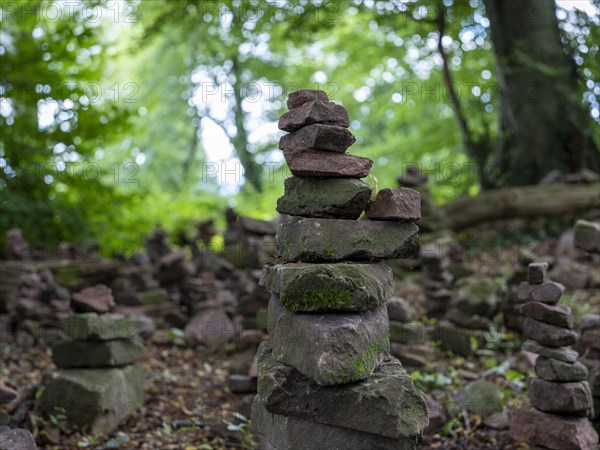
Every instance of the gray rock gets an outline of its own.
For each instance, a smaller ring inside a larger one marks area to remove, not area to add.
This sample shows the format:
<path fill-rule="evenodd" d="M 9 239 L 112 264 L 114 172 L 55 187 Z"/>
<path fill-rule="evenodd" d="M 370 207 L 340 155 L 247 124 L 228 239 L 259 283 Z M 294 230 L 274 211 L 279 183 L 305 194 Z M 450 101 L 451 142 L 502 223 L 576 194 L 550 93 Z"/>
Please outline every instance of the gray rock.
<path fill-rule="evenodd" d="M 581 331 L 584 332 L 591 329 L 600 329 L 600 315 L 596 314 L 586 313 L 581 318 Z"/>
<path fill-rule="evenodd" d="M 404 366 L 415 367 L 424 367 L 426 366 L 435 359 L 435 353 L 433 348 L 426 343 L 420 344 L 406 344 L 394 342 L 391 342 L 390 347 L 390 351 L 391 355 L 397 358 Z"/>
<path fill-rule="evenodd" d="M 559 383 L 547 381 L 540 378 L 533 378 L 529 380 L 529 397 L 532 405 L 536 408 L 545 412 L 558 413 L 577 416 L 593 416 L 593 405 L 591 392 L 588 381 Z"/>
<path fill-rule="evenodd" d="M 393 274 L 391 270 L 385 263 L 373 264 L 346 263 L 332 264 L 313 264 L 291 263 L 272 266 L 266 269 L 260 283 L 277 294 L 287 311 L 298 312 L 316 312 L 339 311 L 353 312 L 370 310 L 386 302 L 393 292 Z"/>
<path fill-rule="evenodd" d="M 492 279 L 473 276 L 460 279 L 456 284 L 455 289 L 455 304 L 458 309 L 468 314 L 477 315 L 490 318 L 496 313 L 499 305 L 499 290 L 498 286 Z"/>
<path fill-rule="evenodd" d="M 397 321 L 405 323 L 413 321 L 417 318 L 417 314 L 414 308 L 410 305 L 406 299 L 399 297 L 392 297 L 387 301 L 388 317 L 391 320 Z"/>
<path fill-rule="evenodd" d="M 237 332 L 236 327 L 223 309 L 217 307 L 215 308 L 208 308 L 200 310 L 188 323 L 185 327 L 184 331 L 187 341 L 193 344 L 221 345 L 232 340 Z"/>
<path fill-rule="evenodd" d="M 538 321 L 529 317 L 525 318 L 523 333 L 528 338 L 534 340 L 543 345 L 550 347 L 563 347 L 576 344 L 578 337 L 575 331 L 549 324 Z"/>
<path fill-rule="evenodd" d="M 525 341 L 522 346 L 522 350 L 529 352 L 534 353 L 547 358 L 553 358 L 562 361 L 566 362 L 573 363 L 577 360 L 578 356 L 578 352 L 570 348 L 566 347 L 561 347 L 557 348 L 549 347 L 545 346 L 533 341 Z"/>
<path fill-rule="evenodd" d="M 336 218 L 353 220 L 358 218 L 364 210 L 370 198 L 372 188 L 360 180 L 354 179 L 334 178 L 326 179 L 303 177 L 292 177 L 285 180 L 285 188 L 284 195 L 277 200 L 277 211 L 282 214 L 318 218 Z"/>
<path fill-rule="evenodd" d="M 468 384 L 454 395 L 453 400 L 459 408 L 473 414 L 476 414 L 482 417 L 488 417 L 502 411 L 502 405 L 500 393 L 500 389 L 495 383 L 484 380 L 478 380 Z"/>
<path fill-rule="evenodd" d="M 401 223 L 381 221 L 359 220 L 325 219 L 308 218 L 282 223 L 277 234 L 277 247 L 282 258 L 289 261 L 317 262 L 326 261 L 368 261 L 384 259 L 409 258 L 419 251 L 418 228 L 414 223 Z"/>
<path fill-rule="evenodd" d="M 536 359 L 535 368 L 536 375 L 541 378 L 548 381 L 569 382 L 582 381 L 587 379 L 588 375 L 588 371 L 585 365 L 580 362 L 568 363 L 556 359 L 541 357 L 541 356 Z"/>
<path fill-rule="evenodd" d="M 168 301 L 168 292 L 164 289 L 150 289 L 136 293 L 136 298 L 137 304 L 142 305 L 151 305 L 160 304 L 164 303 Z"/>
<path fill-rule="evenodd" d="M 127 321 L 131 323 L 141 337 L 145 338 L 149 338 L 153 333 L 156 329 L 156 325 L 155 320 L 151 317 L 147 315 L 140 313 L 135 313 L 127 316 Z"/>
<path fill-rule="evenodd" d="M 57 367 L 63 368 L 104 367 L 110 367 L 121 366 L 133 363 L 144 355 L 144 348 L 141 342 L 133 340 L 113 340 L 111 341 L 69 341 L 59 342 L 52 346 L 52 358 Z"/>
<path fill-rule="evenodd" d="M 564 292 L 565 289 L 563 285 L 559 283 L 548 281 L 543 282 L 543 283 L 535 285 L 530 285 L 531 289 L 529 296 L 529 300 L 536 302 L 540 302 L 544 303 L 555 304 L 559 301 Z"/>
<path fill-rule="evenodd" d="M 476 314 L 470 314 L 463 311 L 459 309 L 450 309 L 446 315 L 446 319 L 458 326 L 463 328 L 483 330 L 489 330 L 493 325 L 494 327 L 494 322 L 489 318 L 480 316 Z"/>
<path fill-rule="evenodd" d="M 414 386 L 410 376 L 397 360 L 389 358 L 365 380 L 348 385 L 322 387 L 293 368 L 274 361 L 269 342 L 264 342 L 259 349 L 259 395 L 269 412 L 297 418 L 356 430 L 394 438 L 419 438 L 428 423 L 425 395 Z"/>
<path fill-rule="evenodd" d="M 239 216 L 237 219 L 237 223 L 247 232 L 261 236 L 268 235 L 275 235 L 277 231 L 277 225 L 275 222 L 258 219 L 246 216 Z"/>
<path fill-rule="evenodd" d="M 548 269 L 548 262 L 538 262 L 536 263 L 532 263 L 528 265 L 528 284 L 543 284 L 545 275 Z"/>
<path fill-rule="evenodd" d="M 273 335 L 273 354 L 277 360 L 290 365 L 323 386 L 350 383 L 367 378 L 389 352 L 388 322 L 386 306 L 382 305 L 373 310 L 362 313 L 328 314 L 284 313 L 278 318 Z"/>
<path fill-rule="evenodd" d="M 60 370 L 44 373 L 41 384 L 43 391 L 39 399 L 39 406 L 41 411 L 48 414 L 55 414 L 56 408 L 62 408 L 68 422 L 78 430 L 85 430 L 92 435 L 102 435 L 107 434 L 115 430 L 121 422 L 130 418 L 143 403 L 144 368 L 135 364 L 123 368 L 95 369 L 70 369 Z"/>
<path fill-rule="evenodd" d="M 293 417 L 269 413 L 259 396 L 256 396 L 252 408 L 252 423 L 255 433 L 265 438 L 270 446 L 279 450 L 314 450 L 318 449 L 337 450 L 418 450 L 422 438 L 410 439 L 395 439 L 345 428 L 313 422 Z"/>
<path fill-rule="evenodd" d="M 513 440 L 541 446 L 554 450 L 597 450 L 598 436 L 591 424 L 586 418 L 575 418 L 545 413 L 529 407 L 529 409 L 517 409 L 513 411 L 510 428 L 510 435 Z"/>
<path fill-rule="evenodd" d="M 549 324 L 564 328 L 573 329 L 573 318 L 571 310 L 568 306 L 559 304 L 554 305 L 538 302 L 527 302 L 519 306 L 521 313 L 528 317 Z"/>
<path fill-rule="evenodd" d="M 38 448 L 32 434 L 27 429 L 13 429 L 1 432 L 0 434 L 0 450 L 35 450 Z"/>
<path fill-rule="evenodd" d="M 255 393 L 257 389 L 257 378 L 246 375 L 238 374 L 231 374 L 228 378 L 228 387 L 232 393 Z"/>
<path fill-rule="evenodd" d="M 583 220 L 578 220 L 575 225 L 574 232 L 574 242 L 575 246 L 588 252 L 600 253 L 600 223 L 591 222 Z"/>
<path fill-rule="evenodd" d="M 421 322 L 415 321 L 407 323 L 398 322 L 394 321 L 390 321 L 390 330 L 389 334 L 391 342 L 395 342 L 409 344 L 415 344 L 427 342 L 427 332 L 425 324 Z"/>
<path fill-rule="evenodd" d="M 0 404 L 7 404 L 14 400 L 17 397 L 18 393 L 13 389 L 0 382 Z"/>
<path fill-rule="evenodd" d="M 66 318 L 63 323 L 63 330 L 67 337 L 76 340 L 104 341 L 118 339 L 132 339 L 137 337 L 138 333 L 138 326 L 134 321 L 126 319 L 122 314 L 112 314 L 83 313 L 72 315 Z"/>

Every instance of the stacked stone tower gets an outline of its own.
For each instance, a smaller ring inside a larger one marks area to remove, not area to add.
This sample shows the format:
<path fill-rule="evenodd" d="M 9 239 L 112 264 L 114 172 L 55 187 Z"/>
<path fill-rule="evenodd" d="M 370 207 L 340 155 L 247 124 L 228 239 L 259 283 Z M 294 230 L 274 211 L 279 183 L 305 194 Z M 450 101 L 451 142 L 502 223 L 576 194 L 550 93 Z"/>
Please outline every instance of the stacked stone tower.
<path fill-rule="evenodd" d="M 139 325 L 118 314 L 81 313 L 68 317 L 64 323 L 64 331 L 68 339 L 54 344 L 52 348 L 52 358 L 59 370 L 45 373 L 42 380 L 43 390 L 40 399 L 40 409 L 49 414 L 55 414 L 57 410 L 63 411 L 69 424 L 82 431 L 86 431 L 98 436 L 109 433 L 118 427 L 119 423 L 131 416 L 143 403 L 144 368 L 135 362 L 144 355 L 144 347 L 137 333 Z"/>
<path fill-rule="evenodd" d="M 514 439 L 554 450 L 573 449 L 595 449 L 598 442 L 598 436 L 587 418 L 593 415 L 592 395 L 587 380 L 588 372 L 585 366 L 577 361 L 578 353 L 569 347 L 577 342 L 577 334 L 573 329 L 573 319 L 570 307 L 558 304 L 565 288 L 558 283 L 544 280 L 547 263 L 531 263 L 528 268 L 528 281 L 521 283 L 519 296 L 527 299 L 520 308 L 525 317 L 524 334 L 529 340 L 523 344 L 523 350 L 539 354 L 534 367 L 537 377 L 529 380 L 529 397 L 533 408 L 516 410 L 511 421 L 511 434 Z"/>
<path fill-rule="evenodd" d="M 323 91 L 299 91 L 289 95 L 287 112 L 279 121 L 280 129 L 291 132 L 279 141 L 293 176 L 285 181 L 285 193 L 278 201 L 277 212 L 299 217 L 280 226 L 275 240 L 283 262 L 266 268 L 261 282 L 273 292 L 269 306 L 269 341 L 261 343 L 258 353 L 258 394 L 254 401 L 252 415 L 255 431 L 277 449 L 416 449 L 428 421 L 424 394 L 416 389 L 400 362 L 388 354 L 390 349 L 386 300 L 393 295 L 393 271 L 381 260 L 411 256 L 418 251 L 418 227 L 411 222 L 420 217 L 418 193 L 409 189 L 383 189 L 371 203 L 371 188 L 359 179 L 367 176 L 372 163 L 369 159 L 346 155 L 345 151 L 355 140 L 350 131 L 347 110 L 329 100 Z M 357 220 L 365 210 L 369 220 Z"/>

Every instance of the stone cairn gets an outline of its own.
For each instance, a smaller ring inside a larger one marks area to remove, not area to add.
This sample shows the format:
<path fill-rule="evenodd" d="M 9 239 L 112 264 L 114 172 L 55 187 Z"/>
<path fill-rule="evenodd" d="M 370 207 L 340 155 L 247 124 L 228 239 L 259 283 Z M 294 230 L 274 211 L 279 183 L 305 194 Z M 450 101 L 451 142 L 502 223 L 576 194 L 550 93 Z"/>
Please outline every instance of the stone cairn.
<path fill-rule="evenodd" d="M 600 314 L 593 314 L 589 313 L 584 315 L 581 320 L 581 339 L 578 345 L 578 349 L 581 356 L 581 361 L 589 370 L 589 375 L 588 379 L 591 387 L 594 404 L 594 410 L 595 414 L 593 418 L 596 430 L 600 430 Z M 578 220 L 575 226 L 574 233 L 574 245 L 592 255 L 600 255 L 600 223 L 583 220 Z"/>
<path fill-rule="evenodd" d="M 284 262 L 266 268 L 261 282 L 273 292 L 269 305 L 269 341 L 262 342 L 258 351 L 258 393 L 253 404 L 252 418 L 256 433 L 277 449 L 416 449 L 428 422 L 424 394 L 415 388 L 410 377 L 397 359 L 390 356 L 386 302 L 393 292 L 393 271 L 381 260 L 412 256 L 418 249 L 418 228 L 412 222 L 420 217 L 418 193 L 409 189 L 383 189 L 371 204 L 371 187 L 359 180 L 368 175 L 372 162 L 368 159 L 344 154 L 355 138 L 348 130 L 349 122 L 347 110 L 330 101 L 324 91 L 299 91 L 289 95 L 288 104 L 290 111 L 281 117 L 278 128 L 290 132 L 279 141 L 292 176 L 285 180 L 285 192 L 276 205 L 279 213 L 301 217 L 280 225 L 275 242 Z M 368 220 L 357 220 L 366 207 Z"/>
<path fill-rule="evenodd" d="M 452 274 L 448 271 L 449 262 L 448 258 L 444 255 L 439 244 L 435 241 L 421 247 L 421 262 L 423 274 L 421 278 L 421 283 L 424 289 L 425 299 L 424 305 L 427 317 L 440 318 L 446 314 L 452 295 L 450 288 L 453 278 Z"/>
<path fill-rule="evenodd" d="M 135 362 L 144 355 L 144 347 L 137 333 L 138 325 L 119 314 L 80 313 L 71 316 L 64 321 L 64 331 L 69 339 L 54 344 L 52 348 L 52 358 L 58 370 L 47 372 L 43 375 L 42 382 L 43 391 L 39 399 L 39 408 L 47 414 L 55 414 L 57 410 L 63 412 L 69 424 L 80 430 L 96 435 L 108 434 L 118 427 L 119 423 L 130 417 L 143 403 L 144 368 Z"/>
<path fill-rule="evenodd" d="M 539 354 L 534 367 L 537 377 L 529 379 L 529 397 L 533 408 L 514 410 L 511 422 L 510 433 L 513 439 L 555 450 L 573 449 L 582 450 L 594 450 L 598 442 L 598 436 L 587 418 L 593 416 L 593 405 L 591 391 L 587 381 L 588 371 L 584 365 L 577 361 L 578 353 L 569 347 L 577 342 L 577 334 L 573 329 L 573 317 L 569 306 L 558 304 L 565 288 L 558 283 L 545 280 L 548 263 L 531 263 L 528 269 L 528 281 L 519 284 L 520 296 L 527 299 L 520 308 L 525 317 L 524 334 L 529 340 L 523 344 L 523 350 Z"/>

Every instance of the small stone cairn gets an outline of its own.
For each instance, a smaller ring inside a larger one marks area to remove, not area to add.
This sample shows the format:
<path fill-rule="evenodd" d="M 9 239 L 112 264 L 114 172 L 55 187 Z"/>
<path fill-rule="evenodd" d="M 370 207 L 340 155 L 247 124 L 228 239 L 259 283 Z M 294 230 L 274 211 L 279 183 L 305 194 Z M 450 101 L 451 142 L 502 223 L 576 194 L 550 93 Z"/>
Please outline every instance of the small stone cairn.
<path fill-rule="evenodd" d="M 71 316 L 64 321 L 64 332 L 70 339 L 55 343 L 52 348 L 52 358 L 58 369 L 44 374 L 41 385 L 43 389 L 39 402 L 40 409 L 47 414 L 54 414 L 58 411 L 63 412 L 69 424 L 80 430 L 97 435 L 108 434 L 118 427 L 119 423 L 131 416 L 143 403 L 144 368 L 135 362 L 144 355 L 144 347 L 137 333 L 138 324 L 119 314 L 80 313 Z"/>
<path fill-rule="evenodd" d="M 577 361 L 578 353 L 569 347 L 577 342 L 577 334 L 573 329 L 573 317 L 569 306 L 558 304 L 564 290 L 564 286 L 544 279 L 548 267 L 547 263 L 531 263 L 528 268 L 528 282 L 524 282 L 519 285 L 520 297 L 526 299 L 520 308 L 525 317 L 524 334 L 529 340 L 523 344 L 523 350 L 539 354 L 534 367 L 537 377 L 529 380 L 529 397 L 533 408 L 516 410 L 513 414 L 511 422 L 510 433 L 513 439 L 555 450 L 573 449 L 580 450 L 594 450 L 598 442 L 598 436 L 587 417 L 593 416 L 593 407 L 591 391 L 587 381 L 588 371 L 584 365 Z"/>
<path fill-rule="evenodd" d="M 449 261 L 442 250 L 441 244 L 436 241 L 424 245 L 421 249 L 421 262 L 423 274 L 421 278 L 421 283 L 424 289 L 425 299 L 424 305 L 427 317 L 439 318 L 443 317 L 447 312 L 449 304 L 452 299 L 452 294 L 450 287 L 453 280 L 452 274 L 448 271 Z"/>
<path fill-rule="evenodd" d="M 277 449 L 416 449 L 428 422 L 425 397 L 415 386 L 400 362 L 389 355 L 390 348 L 386 302 L 393 294 L 392 270 L 381 260 L 408 257 L 418 251 L 418 227 L 411 222 L 420 218 L 419 194 L 409 189 L 383 189 L 371 203 L 371 188 L 359 179 L 368 175 L 372 162 L 368 159 L 344 154 L 356 138 L 348 131 L 349 121 L 347 111 L 339 105 L 331 102 L 323 91 L 299 91 L 289 95 L 287 112 L 279 120 L 279 129 L 291 132 L 279 141 L 292 176 L 285 181 L 285 193 L 278 201 L 277 212 L 301 218 L 280 224 L 275 242 L 284 262 L 266 268 L 261 282 L 273 292 L 269 305 L 269 341 L 262 342 L 258 351 L 258 393 L 253 404 L 252 417 L 256 433 Z M 357 220 L 365 209 L 370 220 Z"/>
<path fill-rule="evenodd" d="M 581 320 L 581 339 L 578 345 L 579 352 L 581 356 L 581 361 L 589 370 L 589 375 L 588 379 L 592 390 L 595 414 L 593 419 L 597 431 L 600 429 L 600 314 L 584 314 Z M 592 255 L 600 255 L 600 223 L 583 220 L 578 220 L 575 226 L 574 233 L 574 245 Z"/>

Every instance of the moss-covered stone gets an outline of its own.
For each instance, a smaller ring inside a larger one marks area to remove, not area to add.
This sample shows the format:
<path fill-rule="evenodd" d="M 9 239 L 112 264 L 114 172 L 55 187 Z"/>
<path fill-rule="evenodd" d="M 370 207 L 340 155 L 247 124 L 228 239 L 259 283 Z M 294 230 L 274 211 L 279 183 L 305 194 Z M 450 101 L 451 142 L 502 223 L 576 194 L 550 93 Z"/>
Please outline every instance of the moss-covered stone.
<path fill-rule="evenodd" d="M 388 324 L 386 306 L 382 305 L 371 311 L 360 313 L 336 314 L 310 314 L 283 312 L 279 316 L 274 326 L 272 337 L 274 344 L 274 355 L 277 360 L 290 365 L 305 375 L 313 379 L 320 385 L 336 385 L 350 383 L 367 378 L 389 352 Z M 273 297 L 271 303 L 277 300 Z"/>
<path fill-rule="evenodd" d="M 63 368 L 86 367 L 110 367 L 121 366 L 133 363 L 144 355 L 144 348 L 138 337 L 138 340 L 87 341 L 67 341 L 56 343 L 52 348 L 52 357 L 55 364 L 59 367 Z"/>
<path fill-rule="evenodd" d="M 295 312 L 362 311 L 370 310 L 384 303 L 393 293 L 393 275 L 391 270 L 385 263 L 371 264 L 343 263 L 335 264 L 308 264 L 295 263 L 277 265 L 267 268 L 261 280 L 261 284 L 277 294 L 287 310 Z"/>
<path fill-rule="evenodd" d="M 282 214 L 307 217 L 326 218 L 357 219 L 364 210 L 370 199 L 371 187 L 358 179 L 292 177 L 285 180 L 285 191 L 283 196 L 278 199 L 277 206 L 277 211 Z"/>
<path fill-rule="evenodd" d="M 410 376 L 395 358 L 389 357 L 366 379 L 349 385 L 322 387 L 290 366 L 276 361 L 272 352 L 272 344 L 268 341 L 261 344 L 257 353 L 259 371 L 258 394 L 269 412 L 370 433 L 397 439 L 419 439 L 428 422 L 425 395 L 415 387 Z"/>
<path fill-rule="evenodd" d="M 415 255 L 419 252 L 418 228 L 415 224 L 384 221 L 329 219 L 308 218 L 282 223 L 277 234 L 276 245 L 283 258 L 290 262 L 302 261 L 306 262 L 335 261 L 366 261 L 401 258 L 407 258 Z"/>

